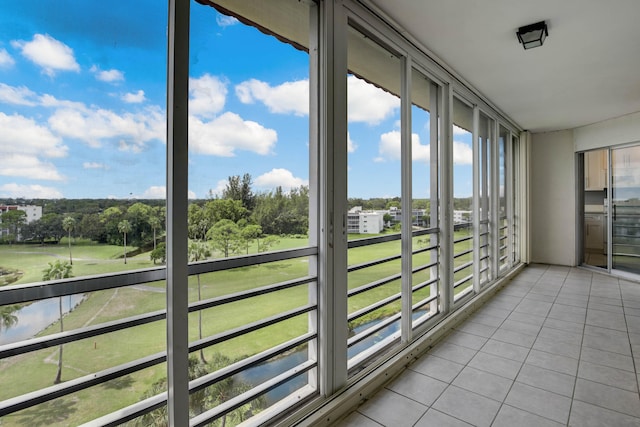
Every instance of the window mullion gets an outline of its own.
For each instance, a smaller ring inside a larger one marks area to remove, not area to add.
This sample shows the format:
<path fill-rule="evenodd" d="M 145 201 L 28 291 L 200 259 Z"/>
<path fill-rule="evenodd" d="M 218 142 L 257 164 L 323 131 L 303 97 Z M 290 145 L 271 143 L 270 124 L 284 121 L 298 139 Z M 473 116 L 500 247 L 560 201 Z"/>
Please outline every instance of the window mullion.
<path fill-rule="evenodd" d="M 497 120 L 493 120 L 491 128 L 490 159 L 490 172 L 491 176 L 490 183 L 490 222 L 491 252 L 491 263 L 493 272 L 492 279 L 494 280 L 499 277 L 500 269 L 500 242 L 499 238 L 500 232 L 499 193 L 500 182 L 499 165 L 499 124 Z"/>
<path fill-rule="evenodd" d="M 402 221 L 403 226 L 401 230 L 402 238 L 401 252 L 402 260 L 402 306 L 401 327 L 402 341 L 406 343 L 412 339 L 412 175 L 412 148 L 411 93 L 411 74 L 412 70 L 411 59 L 404 56 L 402 61 L 401 102 L 401 187 Z"/>
<path fill-rule="evenodd" d="M 169 425 L 187 426 L 189 422 L 188 331 L 188 294 L 184 288 L 188 280 L 187 225 L 188 197 L 188 95 L 189 73 L 189 22 L 190 4 L 189 0 L 169 0 L 168 42 L 167 111 L 167 248 L 167 352 Z"/>
<path fill-rule="evenodd" d="M 320 17 L 318 100 L 320 159 L 319 175 L 320 225 L 318 282 L 319 290 L 320 345 L 319 352 L 320 378 L 320 393 L 325 396 L 330 395 L 345 385 L 347 380 L 347 341 L 348 337 L 347 316 L 347 120 L 347 18 L 344 8 L 333 2 L 321 2 Z"/>
<path fill-rule="evenodd" d="M 472 137 L 473 145 L 473 184 L 472 205 L 473 239 L 473 276 L 474 274 L 473 283 L 474 293 L 480 292 L 481 282 L 480 244 L 481 242 L 480 234 L 481 230 L 480 223 L 480 175 L 481 171 L 480 158 L 479 129 L 479 110 L 478 106 L 473 106 L 473 133 Z"/>
<path fill-rule="evenodd" d="M 444 92 L 442 113 L 443 115 L 442 140 L 439 163 L 441 173 L 440 222 L 441 227 L 440 231 L 441 237 L 440 245 L 442 274 L 441 279 L 441 306 L 444 313 L 448 312 L 452 306 L 454 294 L 453 289 L 454 281 L 453 238 L 454 240 L 453 225 L 453 161 L 452 150 L 453 146 L 452 127 L 453 90 L 449 84 L 443 88 Z"/>

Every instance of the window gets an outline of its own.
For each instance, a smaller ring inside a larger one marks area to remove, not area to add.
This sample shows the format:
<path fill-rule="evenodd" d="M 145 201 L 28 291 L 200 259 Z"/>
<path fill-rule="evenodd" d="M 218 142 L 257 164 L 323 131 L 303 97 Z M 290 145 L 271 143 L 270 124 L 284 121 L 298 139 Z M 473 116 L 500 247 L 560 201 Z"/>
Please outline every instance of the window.
<path fill-rule="evenodd" d="M 473 109 L 459 98 L 453 97 L 453 145 L 452 149 L 453 155 L 453 223 L 454 235 L 453 239 L 454 247 L 454 302 L 473 292 L 473 278 L 474 266 L 473 254 L 474 230 L 471 216 L 472 210 L 473 182 L 473 145 L 472 141 L 473 121 Z"/>
<path fill-rule="evenodd" d="M 183 424 L 237 424 L 250 417 L 255 425 L 329 402 L 337 390 L 358 385 L 356 379 L 375 373 L 377 363 L 405 353 L 438 323 L 517 264 L 518 229 L 519 148 L 511 126 L 456 80 L 358 2 L 318 2 L 302 0 L 179 2 L 190 6 L 189 35 L 183 38 L 185 20 L 167 23 L 167 7 L 138 0 L 125 6 L 85 3 L 68 7 L 12 5 L 0 19 L 0 58 L 11 57 L 10 66 L 0 69 L 0 108 L 0 150 L 5 157 L 25 164 L 0 176 L 0 237 L 8 243 L 0 246 L 0 382 L 13 385 L 0 390 L 0 414 L 24 425 L 58 420 L 60 424 L 164 424 L 170 411 Z M 51 65 L 27 53 L 45 46 L 67 60 Z M 68 259 L 74 274 L 63 268 L 40 283 L 48 261 Z M 24 325 L 39 325 L 24 335 L 16 335 Z M 36 324 L 33 313 L 50 316 Z M 60 365 L 60 382 L 51 389 Z M 41 247 L 52 238 L 61 244 Z"/>
<path fill-rule="evenodd" d="M 361 205 L 365 211 L 386 214 L 391 207 L 400 208 L 401 180 L 400 79 L 401 67 L 400 58 L 370 36 L 349 25 L 347 44 L 349 73 L 347 77 L 348 157 L 348 193 L 351 203 Z M 383 231 L 385 235 L 348 250 L 348 326 L 350 334 L 348 342 L 349 366 L 352 370 L 398 339 L 401 308 L 401 290 L 400 229 L 403 225 L 401 219 L 397 218 L 395 224 Z"/>

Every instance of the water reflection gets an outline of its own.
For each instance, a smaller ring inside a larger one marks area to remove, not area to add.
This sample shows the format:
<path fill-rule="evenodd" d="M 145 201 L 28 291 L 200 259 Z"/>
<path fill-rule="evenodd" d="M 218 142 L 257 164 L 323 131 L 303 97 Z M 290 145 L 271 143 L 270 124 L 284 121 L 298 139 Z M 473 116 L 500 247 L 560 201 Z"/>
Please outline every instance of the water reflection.
<path fill-rule="evenodd" d="M 53 323 L 57 321 L 59 317 L 59 309 L 58 298 L 53 298 L 32 303 L 22 308 L 13 314 L 18 318 L 15 325 L 0 331 L 0 345 L 7 344 L 27 339 L 33 337 Z M 83 299 L 85 295 L 75 295 L 62 297 L 62 304 L 63 314 L 67 313 L 78 305 Z"/>

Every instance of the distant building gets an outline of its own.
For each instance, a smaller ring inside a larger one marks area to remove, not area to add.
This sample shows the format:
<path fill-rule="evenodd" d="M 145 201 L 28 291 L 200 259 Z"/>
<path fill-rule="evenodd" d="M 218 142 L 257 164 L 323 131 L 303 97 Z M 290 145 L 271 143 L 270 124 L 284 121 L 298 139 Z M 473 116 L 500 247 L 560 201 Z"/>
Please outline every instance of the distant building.
<path fill-rule="evenodd" d="M 416 227 L 428 227 L 429 219 L 429 215 L 425 209 L 412 209 L 412 225 Z M 387 211 L 377 211 L 385 214 L 389 214 L 391 217 L 391 223 L 402 223 L 402 210 L 396 207 L 392 207 Z"/>
<path fill-rule="evenodd" d="M 362 211 L 362 207 L 358 206 L 349 210 L 347 218 L 347 232 L 354 234 L 378 234 L 383 230 L 384 226 L 383 213 L 379 212 Z"/>
<path fill-rule="evenodd" d="M 390 226 L 394 224 L 402 222 L 402 210 L 396 207 L 392 207 L 388 210 L 367 211 L 363 211 L 361 206 L 356 206 L 349 210 L 348 214 L 347 223 L 348 233 L 357 234 L 375 234 L 379 233 L 383 230 L 385 225 Z M 425 209 L 412 209 L 412 225 L 418 227 L 428 227 L 429 217 Z M 383 223 L 385 215 L 390 215 L 390 220 L 388 224 Z"/>
<path fill-rule="evenodd" d="M 42 206 L 30 205 L 0 205 L 0 216 L 7 211 L 18 210 L 26 212 L 26 223 L 30 223 L 33 221 L 39 220 L 42 216 Z M 9 229 L 2 227 L 0 217 L 0 237 L 4 237 L 10 233 Z"/>
<path fill-rule="evenodd" d="M 466 223 L 471 221 L 472 217 L 472 211 L 460 210 L 454 210 L 454 213 L 453 218 L 454 224 Z"/>

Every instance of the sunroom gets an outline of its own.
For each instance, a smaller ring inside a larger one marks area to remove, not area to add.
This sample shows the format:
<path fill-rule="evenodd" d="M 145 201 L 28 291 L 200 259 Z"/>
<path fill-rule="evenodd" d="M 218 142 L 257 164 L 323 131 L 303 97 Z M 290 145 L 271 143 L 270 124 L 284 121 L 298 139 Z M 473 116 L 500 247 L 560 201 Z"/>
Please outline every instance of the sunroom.
<path fill-rule="evenodd" d="M 124 41 L 147 29 L 166 46 L 160 85 L 142 95 L 166 100 L 165 112 L 149 106 L 139 133 L 113 136 L 125 160 L 145 151 L 147 141 L 160 140 L 165 168 L 154 174 L 166 187 L 166 266 L 82 271 L 72 277 L 0 286 L 0 305 L 7 307 L 51 301 L 61 314 L 44 333 L 0 342 L 0 379 L 22 385 L 7 388 L 0 403 L 0 425 L 111 425 L 515 425 L 639 425 L 640 302 L 639 266 L 640 209 L 640 84 L 632 17 L 640 12 L 638 5 L 562 4 L 433 4 L 411 0 L 392 2 L 364 0 L 174 1 L 139 22 L 140 28 L 118 27 Z M 47 121 L 56 135 L 96 146 L 107 141 L 100 133 L 121 123 L 105 113 L 100 96 L 116 97 L 117 87 L 94 97 L 101 110 L 94 116 L 89 101 L 81 108 L 59 94 L 49 104 L 61 108 Z M 223 201 L 249 172 L 245 182 L 272 205 L 246 205 L 234 227 L 245 227 L 261 219 L 261 232 L 234 246 L 216 225 L 200 231 L 191 206 L 209 206 L 223 220 Z M 112 48 L 122 41 L 102 25 L 127 11 L 116 8 L 104 19 L 87 11 L 88 24 L 70 21 L 61 10 L 50 14 L 34 36 L 67 25 L 94 43 L 104 37 Z M 545 21 L 547 38 L 536 49 L 524 49 L 516 34 L 520 26 Z M 144 65 L 147 55 L 122 47 L 124 62 L 141 62 L 149 74 L 157 73 L 157 63 Z M 30 42 L 12 42 L 24 36 L 18 30 L 1 41 L 23 50 Z M 193 243 L 200 240 L 212 246 L 208 254 L 195 255 Z M 91 137 L 68 130 L 84 118 Z M 26 115 L 23 104 L 7 101 L 8 113 Z M 57 357 L 62 380 L 50 385 Z M 166 123 L 166 137 L 145 137 Z M 2 83 L 18 93 L 17 82 Z M 83 307 L 98 307 L 83 317 Z"/>

